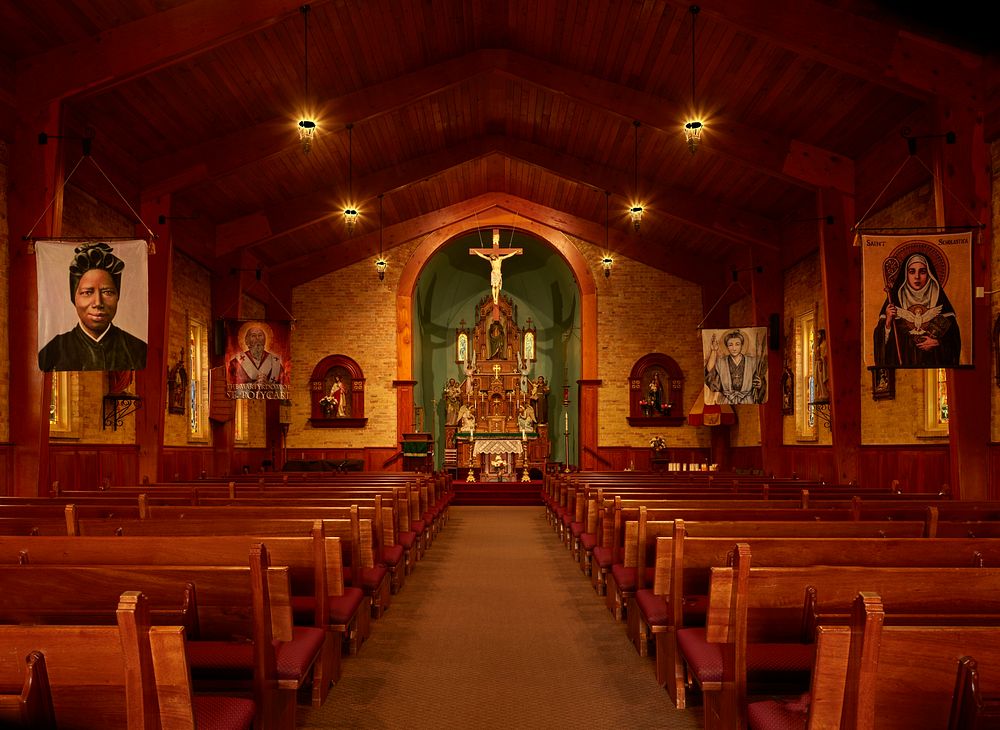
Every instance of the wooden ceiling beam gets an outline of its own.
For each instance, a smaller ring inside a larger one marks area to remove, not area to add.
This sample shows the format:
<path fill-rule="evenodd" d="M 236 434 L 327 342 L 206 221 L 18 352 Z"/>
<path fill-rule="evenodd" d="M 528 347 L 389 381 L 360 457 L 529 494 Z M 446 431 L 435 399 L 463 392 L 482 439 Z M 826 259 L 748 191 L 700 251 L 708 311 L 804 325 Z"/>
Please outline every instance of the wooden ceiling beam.
<path fill-rule="evenodd" d="M 854 167 L 850 160 L 834 152 L 747 125 L 722 115 L 715 115 L 710 119 L 698 150 L 718 154 L 745 165 L 751 169 L 797 186 L 812 189 L 831 186 L 848 194 L 854 191 Z M 566 96 L 588 106 L 600 109 L 620 119 L 641 121 L 643 126 L 677 138 L 679 144 L 684 144 L 679 126 L 687 103 L 632 89 L 512 51 L 505 51 L 500 58 L 503 62 L 498 71 L 554 93 Z"/>
<path fill-rule="evenodd" d="M 287 117 L 269 120 L 236 132 L 213 139 L 174 154 L 147 161 L 143 169 L 144 188 L 154 197 L 188 186 L 238 172 L 242 167 L 268 159 L 300 145 L 296 130 L 290 126 Z M 496 65 L 495 52 L 481 51 L 431 66 L 329 101 L 320 109 L 316 144 L 321 144 L 323 136 L 341 128 L 348 122 L 358 124 L 390 113 L 490 71 Z"/>
<path fill-rule="evenodd" d="M 399 245 L 453 227 L 456 234 L 468 229 L 473 220 L 488 227 L 497 224 L 510 225 L 530 231 L 540 226 L 602 246 L 605 230 L 604 225 L 582 219 L 519 197 L 499 192 L 489 192 L 416 218 L 383 228 L 383 250 L 387 252 Z M 348 265 L 373 258 L 378 246 L 378 231 L 339 243 L 332 249 L 327 249 L 269 268 L 272 280 L 286 286 L 293 286 L 316 278 Z M 717 273 L 696 257 L 639 241 L 635 237 L 612 231 L 609 235 L 609 243 L 614 252 L 696 283 L 702 283 Z M 496 214 L 502 211 L 499 219 Z"/>
<path fill-rule="evenodd" d="M 983 108 L 983 61 L 982 56 L 924 38 L 857 13 L 838 9 L 835 5 L 817 0 L 806 0 L 759 5 L 738 0 L 720 0 L 702 8 L 702 15 L 710 21 L 725 24 L 800 55 L 922 101 L 940 97 Z M 678 0 L 669 0 L 675 7 L 687 9 L 689 3 Z"/>
<path fill-rule="evenodd" d="M 302 0 L 256 0 L 250 4 L 243 0 L 194 0 L 122 25 L 84 40 L 59 47 L 18 62 L 16 95 L 21 108 L 34 109 L 48 102 L 109 89 L 161 68 L 177 63 L 246 35 L 254 33 L 298 14 Z M 330 0 L 310 0 L 313 8 L 326 4 Z"/>
<path fill-rule="evenodd" d="M 480 75 L 487 86 L 483 96 L 489 98 L 492 71 L 568 97 L 621 119 L 640 119 L 645 126 L 666 134 L 677 134 L 678 102 L 609 82 L 512 51 L 484 49 L 330 101 L 320 116 L 320 131 L 349 122 L 358 123 L 390 113 Z M 830 187 L 852 195 L 854 183 L 854 167 L 850 159 L 794 139 L 790 140 L 718 115 L 711 120 L 711 132 L 703 138 L 701 149 L 736 161 L 758 172 L 807 189 Z M 242 167 L 269 158 L 299 144 L 286 119 L 274 119 L 144 164 L 144 189 L 150 198 L 178 192 L 180 188 L 236 172 Z"/>
<path fill-rule="evenodd" d="M 359 207 L 377 196 L 438 175 L 450 169 L 494 153 L 517 160 L 554 175 L 600 191 L 626 188 L 631 183 L 624 171 L 605 168 L 551 150 L 542 146 L 497 135 L 483 137 L 396 165 L 355 181 Z M 217 227 L 216 254 L 220 256 L 241 248 L 259 245 L 329 219 L 338 213 L 327 191 L 319 191 L 291 200 L 278 202 L 259 212 L 221 224 Z M 683 189 L 660 187 L 656 212 L 740 244 L 776 249 L 776 226 L 768 219 L 734 207 L 702 199 Z M 488 168 L 502 179 L 502 166 L 491 164 Z M 490 183 L 496 189 L 499 180 Z"/>

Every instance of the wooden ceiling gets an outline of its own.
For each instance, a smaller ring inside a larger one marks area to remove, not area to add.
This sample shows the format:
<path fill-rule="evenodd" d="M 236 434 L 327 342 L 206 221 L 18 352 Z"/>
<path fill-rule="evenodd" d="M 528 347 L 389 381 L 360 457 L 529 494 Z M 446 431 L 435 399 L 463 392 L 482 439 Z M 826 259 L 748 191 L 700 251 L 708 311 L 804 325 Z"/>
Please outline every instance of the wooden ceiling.
<path fill-rule="evenodd" d="M 887 194 L 882 190 L 908 156 L 902 130 L 930 135 L 930 110 L 937 97 L 982 109 L 996 128 L 995 52 L 970 33 L 930 39 L 917 18 L 904 18 L 869 0 L 779 3 L 720 0 L 703 4 L 694 25 L 695 88 L 692 95 L 692 17 L 689 2 L 580 0 L 312 0 L 307 17 L 298 0 L 7 0 L 0 5 L 0 102 L 7 118 L 61 99 L 70 133 L 93 135 L 92 165 L 80 165 L 77 186 L 116 207 L 169 195 L 173 212 L 171 235 L 177 244 L 219 270 L 248 261 L 291 284 L 375 255 L 380 243 L 380 199 L 385 250 L 459 221 L 474 226 L 479 216 L 532 220 L 593 242 L 656 267 L 702 281 L 775 252 L 788 263 L 817 244 L 817 185 L 855 194 L 859 212 L 926 180 L 923 166 L 907 166 Z M 695 103 L 707 127 L 696 154 L 686 147 L 681 129 Z M 297 139 L 297 120 L 314 116 L 319 129 L 308 155 Z M 647 209 L 638 232 L 633 230 L 626 212 L 635 198 Z M 351 236 L 340 213 L 349 201 L 362 213 Z M 81 152 L 67 145 L 68 170 Z"/>

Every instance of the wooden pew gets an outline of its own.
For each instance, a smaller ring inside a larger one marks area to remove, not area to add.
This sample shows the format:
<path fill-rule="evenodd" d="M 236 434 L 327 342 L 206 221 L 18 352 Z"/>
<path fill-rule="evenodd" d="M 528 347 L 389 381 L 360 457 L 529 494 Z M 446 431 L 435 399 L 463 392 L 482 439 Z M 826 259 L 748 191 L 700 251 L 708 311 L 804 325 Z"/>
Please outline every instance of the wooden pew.
<path fill-rule="evenodd" d="M 736 543 L 732 568 L 712 568 L 706 628 L 688 628 L 678 631 L 678 643 L 692 676 L 702 689 L 706 730 L 747 727 L 748 670 L 779 666 L 788 671 L 813 669 L 815 651 L 810 645 L 817 623 L 847 623 L 853 602 L 859 591 L 875 591 L 899 620 L 913 623 L 925 621 L 933 623 L 987 621 L 1000 643 L 1000 568 L 941 568 L 825 566 L 775 568 L 750 566 L 751 550 L 746 543 Z M 949 685 L 953 685 L 956 670 L 954 665 L 948 669 Z"/>
<path fill-rule="evenodd" d="M 995 710 L 984 706 L 983 725 L 965 725 L 975 721 L 975 708 L 962 701 L 969 677 L 970 653 L 977 652 L 989 667 L 1000 666 L 1000 632 L 993 626 L 939 623 L 893 625 L 893 609 L 885 607 L 879 593 L 864 591 L 855 600 L 850 626 L 821 626 L 817 628 L 816 653 L 808 701 L 790 702 L 773 699 L 751 702 L 747 714 L 754 727 L 766 726 L 775 729 L 839 730 L 846 727 L 861 730 L 930 730 L 934 729 L 965 730 L 997 727 Z M 993 694 L 998 688 L 995 679 L 986 689 Z"/>
<path fill-rule="evenodd" d="M 676 631 L 686 626 L 703 626 L 711 568 L 726 565 L 733 549 L 733 537 L 688 537 L 685 522 L 674 522 L 672 537 L 656 537 L 655 577 L 651 588 L 637 590 L 629 611 L 629 635 L 642 655 L 650 637 L 654 640 L 656 676 L 678 707 L 685 707 L 685 683 L 684 668 L 676 648 Z M 778 567 L 822 565 L 849 565 L 910 567 L 1000 567 L 1000 540 L 937 538 L 754 537 L 738 539 L 750 545 L 756 565 Z"/>
<path fill-rule="evenodd" d="M 24 659 L 36 651 L 44 655 L 56 726 L 67 729 L 106 728 L 128 728 L 132 730 L 193 730 L 209 712 L 221 711 L 233 721 L 233 727 L 249 728 L 254 712 L 254 703 L 239 698 L 217 697 L 194 700 L 187 668 L 183 628 L 165 627 L 153 646 L 147 601 L 140 592 L 125 591 L 111 609 L 110 626 L 88 626 L 2 625 L 0 629 L 0 685 L 18 684 L 23 680 Z"/>
<path fill-rule="evenodd" d="M 0 692 L 0 728 L 20 728 L 38 730 L 56 730 L 55 713 L 44 657 L 40 651 L 34 650 L 26 656 L 24 681 L 20 690 L 8 694 Z"/>
<path fill-rule="evenodd" d="M 340 537 L 327 537 L 324 521 L 310 523 L 308 534 L 260 537 L 250 534 L 233 535 L 41 537 L 30 538 L 0 537 L 0 564 L 56 565 L 131 564 L 184 566 L 244 566 L 252 545 L 265 539 L 272 563 L 288 567 L 296 624 L 320 628 L 331 633 L 331 640 L 325 643 L 318 674 L 312 689 L 312 706 L 320 706 L 326 699 L 330 684 L 340 680 L 342 651 L 357 653 L 357 645 L 370 634 L 368 600 L 359 589 L 344 584 Z"/>
<path fill-rule="evenodd" d="M 994 695 L 986 696 L 982 689 L 977 660 L 972 656 L 963 656 L 960 660 L 956 680 L 951 709 L 949 716 L 948 730 L 986 730 L 1000 726 L 1000 699 Z"/>
<path fill-rule="evenodd" d="M 248 679 L 238 681 L 251 687 L 256 707 L 255 727 L 294 729 L 297 691 L 311 680 L 324 683 L 322 659 L 332 641 L 324 630 L 312 628 L 293 628 L 288 567 L 269 568 L 267 549 L 259 543 L 250 548 L 247 567 L 188 565 L 78 565 L 74 566 L 0 565 L 0 585 L 5 586 L 0 608 L 0 621 L 11 623 L 102 623 L 112 615 L 116 595 L 123 585 L 140 589 L 149 599 L 151 610 L 176 612 L 180 606 L 193 613 L 192 621 L 185 621 L 190 642 L 186 648 L 192 671 L 213 683 L 232 684 L 233 672 Z M 175 615 L 168 615 L 167 621 L 175 624 Z M 32 590 L 38 586 L 47 586 L 44 591 Z"/>
<path fill-rule="evenodd" d="M 805 520 L 761 520 L 756 512 L 746 513 L 747 519 L 741 519 L 741 511 L 717 510 L 715 519 L 684 522 L 689 535 L 712 536 L 731 536 L 735 538 L 748 538 L 756 536 L 784 537 L 821 537 L 828 536 L 851 537 L 922 537 L 926 530 L 926 523 L 921 521 L 885 520 L 854 521 L 848 520 L 816 520 L 808 517 L 809 511 L 804 511 Z M 627 606 L 630 598 L 645 579 L 647 557 L 655 552 L 655 544 L 646 539 L 653 523 L 660 520 L 646 521 L 641 543 L 638 520 L 625 522 L 623 563 L 613 565 L 607 580 L 606 604 L 617 621 L 627 618 Z"/>
<path fill-rule="evenodd" d="M 193 517 L 178 519 L 99 521 L 79 520 L 75 534 L 90 536 L 176 536 L 247 535 L 260 537 L 303 536 L 310 534 L 317 520 L 301 518 L 288 518 L 240 519 L 237 514 L 228 519 L 219 516 L 213 519 Z M 390 591 L 389 581 L 385 571 L 366 571 L 371 565 L 366 556 L 373 554 L 373 532 L 367 520 L 359 520 L 354 516 L 350 519 L 320 519 L 326 537 L 338 537 L 343 547 L 342 562 L 339 571 L 341 583 L 351 577 L 351 587 L 362 590 L 368 599 L 364 605 L 370 613 L 373 600 L 387 602 Z M 360 617 L 345 630 L 350 653 L 355 655 L 370 634 L 370 619 Z M 335 596 L 346 596 L 349 592 L 335 593 L 339 585 L 332 575 L 328 586 L 327 602 Z M 335 569 L 328 561 L 328 570 Z M 370 574 L 371 583 L 364 582 Z M 319 595 L 314 595 L 315 600 L 320 600 Z"/>

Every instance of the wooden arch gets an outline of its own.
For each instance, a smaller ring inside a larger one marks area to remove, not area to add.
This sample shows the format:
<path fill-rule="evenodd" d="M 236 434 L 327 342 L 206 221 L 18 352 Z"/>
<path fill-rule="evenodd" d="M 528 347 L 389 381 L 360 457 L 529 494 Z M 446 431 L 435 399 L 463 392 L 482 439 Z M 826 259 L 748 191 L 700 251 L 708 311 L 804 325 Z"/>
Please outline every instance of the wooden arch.
<path fill-rule="evenodd" d="M 475 220 L 462 220 L 442 227 L 428 235 L 415 249 L 404 265 L 396 292 L 397 414 L 398 437 L 409 428 L 413 412 L 413 299 L 420 273 L 433 255 L 455 238 L 474 231 L 495 227 L 518 230 L 546 243 L 560 255 L 569 267 L 578 285 L 581 301 L 581 380 L 578 398 L 579 418 L 579 454 L 597 453 L 597 392 L 598 382 L 597 313 L 597 291 L 592 266 L 561 231 L 533 220 L 520 217 L 510 210 L 495 207 L 478 214 Z"/>

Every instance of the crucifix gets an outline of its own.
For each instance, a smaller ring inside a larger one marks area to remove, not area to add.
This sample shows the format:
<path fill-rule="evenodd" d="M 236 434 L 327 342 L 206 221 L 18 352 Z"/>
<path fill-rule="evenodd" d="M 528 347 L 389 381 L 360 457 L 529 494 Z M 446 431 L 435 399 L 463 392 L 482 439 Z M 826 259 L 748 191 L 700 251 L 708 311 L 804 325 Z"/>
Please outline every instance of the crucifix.
<path fill-rule="evenodd" d="M 524 253 L 522 248 L 500 248 L 500 234 L 499 229 L 492 229 L 492 248 L 473 248 L 469 250 L 470 255 L 476 255 L 489 261 L 491 266 L 490 282 L 494 306 L 493 311 L 493 320 L 499 320 L 499 294 L 502 284 L 501 264 L 504 259 Z"/>

